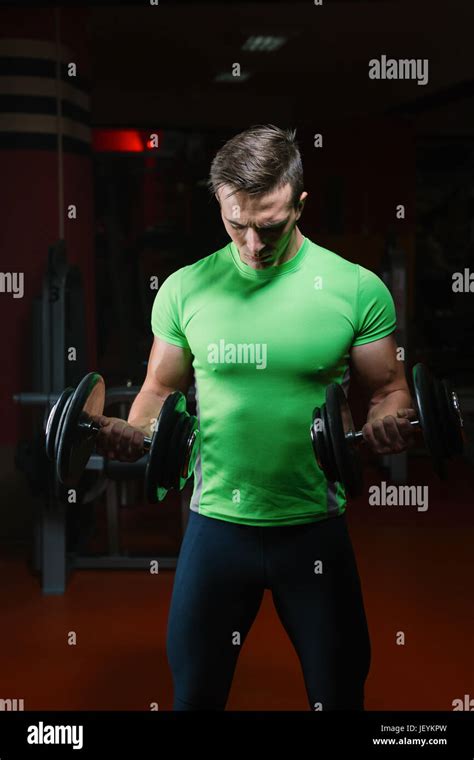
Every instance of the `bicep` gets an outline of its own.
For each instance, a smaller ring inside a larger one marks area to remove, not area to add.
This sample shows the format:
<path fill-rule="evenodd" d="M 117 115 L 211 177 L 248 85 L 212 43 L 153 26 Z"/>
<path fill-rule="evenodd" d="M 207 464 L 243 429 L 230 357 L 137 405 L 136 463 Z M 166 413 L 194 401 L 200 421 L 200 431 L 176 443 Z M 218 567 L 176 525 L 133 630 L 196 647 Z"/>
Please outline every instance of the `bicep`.
<path fill-rule="evenodd" d="M 393 334 L 381 339 L 357 346 L 353 346 L 350 353 L 351 371 L 355 376 L 356 380 L 372 399 L 382 398 L 389 393 L 398 390 L 408 391 L 404 362 L 397 358 L 397 344 Z"/>
<path fill-rule="evenodd" d="M 145 381 L 142 387 L 141 391 L 151 391 L 160 395 L 166 395 L 175 390 L 179 390 L 186 394 L 192 379 L 192 354 L 189 348 L 182 347 L 165 342 L 159 338 L 155 337 L 150 353 Z"/>

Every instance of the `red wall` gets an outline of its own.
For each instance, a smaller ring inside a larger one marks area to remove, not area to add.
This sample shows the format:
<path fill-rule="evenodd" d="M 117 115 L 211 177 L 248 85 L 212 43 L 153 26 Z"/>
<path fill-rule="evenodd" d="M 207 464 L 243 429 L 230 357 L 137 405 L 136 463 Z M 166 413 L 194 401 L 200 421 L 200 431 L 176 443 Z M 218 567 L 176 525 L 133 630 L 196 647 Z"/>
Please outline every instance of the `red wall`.
<path fill-rule="evenodd" d="M 0 186 L 0 272 L 24 272 L 24 297 L 15 299 L 9 294 L 0 292 L 0 321 L 3 343 L 0 445 L 14 444 L 21 430 L 21 420 L 26 417 L 21 408 L 11 402 L 14 392 L 30 389 L 31 368 L 31 310 L 33 298 L 40 293 L 49 246 L 58 240 L 58 161 L 56 149 L 12 148 L 3 144 L 0 148 L 1 181 Z M 65 221 L 64 230 L 68 260 L 80 267 L 85 284 L 86 310 L 85 317 L 88 335 L 88 361 L 91 367 L 95 364 L 95 305 L 92 155 L 69 152 L 65 150 L 63 154 L 64 196 L 65 218 L 68 204 L 76 204 L 78 219 Z M 2 10 L 2 40 L 20 38 L 15 45 L 15 55 L 28 57 L 28 40 L 55 41 L 54 8 L 19 10 L 11 8 Z M 89 81 L 89 74 L 84 31 L 88 9 L 77 8 L 60 15 L 61 42 L 71 49 L 81 80 Z M 19 110 L 15 116 L 19 124 L 24 123 L 24 115 Z M 41 116 L 41 108 L 31 117 L 39 123 Z M 33 139 L 42 134 L 32 126 Z"/>

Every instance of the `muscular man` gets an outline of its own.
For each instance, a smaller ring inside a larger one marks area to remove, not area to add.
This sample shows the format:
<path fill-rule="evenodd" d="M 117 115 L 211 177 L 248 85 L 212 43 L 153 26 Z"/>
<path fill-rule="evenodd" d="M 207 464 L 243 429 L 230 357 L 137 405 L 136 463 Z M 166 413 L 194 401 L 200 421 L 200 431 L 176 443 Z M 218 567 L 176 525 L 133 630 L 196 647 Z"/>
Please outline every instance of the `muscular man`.
<path fill-rule="evenodd" d="M 363 429 L 365 441 L 378 453 L 400 452 L 412 442 L 410 395 L 402 363 L 396 357 L 394 304 L 388 289 L 376 275 L 305 238 L 297 225 L 305 203 L 301 157 L 293 133 L 271 126 L 254 126 L 223 145 L 211 164 L 210 183 L 231 243 L 192 265 L 177 270 L 162 284 L 154 303 L 151 321 L 154 337 L 146 379 L 132 407 L 127 425 L 113 420 L 105 425 L 104 434 L 120 459 L 135 458 L 141 454 L 141 442 L 167 395 L 176 388 L 186 392 L 194 369 L 202 443 L 196 467 L 190 515 L 178 560 L 168 623 L 167 651 L 174 682 L 174 710 L 225 709 L 238 656 L 258 611 L 265 588 L 271 591 L 277 613 L 300 659 L 310 710 L 364 709 L 364 685 L 370 662 L 370 643 L 357 568 L 346 523 L 344 491 L 340 484 L 328 482 L 315 462 L 309 432 L 313 407 L 322 403 L 327 385 L 336 380 L 347 390 L 350 374 L 356 375 L 370 397 L 369 415 Z M 269 644 L 268 657 L 277 668 L 279 663 Z"/>

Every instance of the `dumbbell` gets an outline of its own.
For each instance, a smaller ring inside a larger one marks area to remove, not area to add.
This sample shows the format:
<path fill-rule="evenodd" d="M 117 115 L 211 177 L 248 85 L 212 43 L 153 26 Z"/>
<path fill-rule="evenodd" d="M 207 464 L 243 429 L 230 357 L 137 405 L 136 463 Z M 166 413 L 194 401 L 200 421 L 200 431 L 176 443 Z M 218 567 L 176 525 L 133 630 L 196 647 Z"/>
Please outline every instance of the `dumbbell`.
<path fill-rule="evenodd" d="M 314 408 L 310 431 L 313 448 L 317 463 L 329 481 L 340 482 L 351 497 L 357 497 L 362 489 L 362 466 L 357 444 L 363 439 L 363 432 L 355 430 L 351 412 L 346 396 L 340 384 L 332 383 L 326 389 L 325 402 L 322 406 Z M 414 366 L 412 371 L 417 419 L 409 422 L 413 428 L 421 430 L 436 473 L 443 480 L 446 476 L 446 460 L 454 456 L 462 454 L 464 448 L 463 423 L 458 396 L 447 381 L 434 378 L 425 364 L 419 363 Z"/>
<path fill-rule="evenodd" d="M 45 447 L 48 458 L 55 462 L 56 477 L 60 483 L 70 488 L 77 486 L 95 447 L 100 427 L 92 417 L 103 414 L 105 399 L 105 385 L 102 376 L 94 371 L 84 377 L 76 388 L 68 387 L 61 393 L 49 414 L 45 428 Z M 145 473 L 145 491 L 148 501 L 155 503 L 163 500 L 170 489 L 182 490 L 193 472 L 200 445 L 200 435 L 197 418 L 187 412 L 185 395 L 176 390 L 165 399 L 157 421 L 153 436 L 144 438 L 143 448 L 148 457 Z"/>

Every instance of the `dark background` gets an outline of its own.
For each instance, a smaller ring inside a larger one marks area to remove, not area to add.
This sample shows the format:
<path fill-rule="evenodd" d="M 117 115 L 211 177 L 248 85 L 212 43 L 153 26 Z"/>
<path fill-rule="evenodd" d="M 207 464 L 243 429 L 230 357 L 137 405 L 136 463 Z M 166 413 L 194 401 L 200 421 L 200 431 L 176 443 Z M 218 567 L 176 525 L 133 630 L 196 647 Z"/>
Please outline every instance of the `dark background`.
<path fill-rule="evenodd" d="M 141 384 L 151 343 L 150 310 L 154 295 L 148 283 L 215 251 L 227 242 L 217 207 L 206 187 L 211 158 L 228 137 L 253 124 L 270 123 L 297 129 L 309 195 L 299 229 L 315 242 L 382 275 L 396 254 L 406 271 L 399 340 L 406 350 L 407 374 L 419 359 L 453 382 L 461 395 L 467 428 L 472 429 L 474 382 L 474 293 L 452 293 L 452 274 L 473 266 L 474 224 L 474 59 L 472 55 L 472 8 L 469 2 L 328 2 L 181 3 L 160 1 L 159 6 L 103 4 L 91 6 L 0 7 L 0 270 L 25 272 L 25 297 L 17 300 L 0 293 L 0 322 L 3 334 L 0 463 L 2 545 L 29 554 L 37 498 L 14 462 L 18 442 L 37 431 L 42 413 L 12 404 L 13 393 L 37 389 L 33 301 L 40 296 L 49 248 L 62 236 L 58 220 L 58 164 L 62 165 L 65 205 L 77 205 L 77 219 L 64 218 L 64 237 L 69 264 L 77 266 L 83 276 L 85 307 L 74 315 L 73 333 L 86 346 L 71 374 L 98 369 L 109 385 Z M 473 579 L 469 551 L 472 546 L 472 444 L 467 445 L 467 458 L 453 471 L 448 484 L 436 484 L 423 453 L 413 457 L 412 482 L 433 482 L 433 509 L 425 515 L 374 512 L 361 505 L 353 513 L 353 532 L 376 634 L 374 646 L 379 668 L 371 686 L 371 707 L 450 709 L 451 699 L 473 690 L 472 631 L 467 626 L 467 600 L 461 589 Z M 182 528 L 173 499 L 158 512 L 145 505 L 136 483 L 123 497 L 121 520 L 126 548 L 177 549 Z M 381 57 L 429 59 L 429 84 L 398 80 L 373 81 L 368 78 L 368 60 Z M 56 43 L 65 46 L 61 64 L 63 153 L 58 159 L 56 65 Z M 282 45 L 269 53 L 243 50 L 249 36 L 282 37 Z M 405 661 L 389 639 L 398 626 L 413 632 Z M 98 547 L 104 543 L 104 519 L 99 505 L 92 530 Z M 228 81 L 217 80 L 240 62 L 242 76 Z M 159 149 L 147 149 L 147 135 L 159 133 Z M 447 618 L 453 623 L 434 638 L 432 632 Z M 37 703 L 61 708 L 63 696 Z M 77 64 L 77 77 L 67 77 L 67 61 Z M 392 692 L 385 692 L 385 678 L 392 682 L 404 673 Z M 405 204 L 406 219 L 396 219 L 396 205 Z M 440 665 L 438 659 L 452 652 L 459 658 Z M 323 148 L 314 148 L 314 134 L 323 135 Z M 110 595 L 116 581 L 103 573 Z M 288 655 L 289 672 L 296 672 L 292 653 Z M 445 687 L 437 689 L 435 667 Z M 431 666 L 420 676 L 423 657 Z M 393 616 L 387 624 L 388 596 Z"/>

